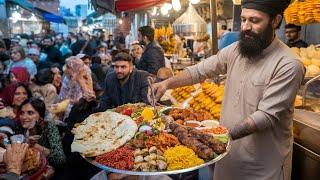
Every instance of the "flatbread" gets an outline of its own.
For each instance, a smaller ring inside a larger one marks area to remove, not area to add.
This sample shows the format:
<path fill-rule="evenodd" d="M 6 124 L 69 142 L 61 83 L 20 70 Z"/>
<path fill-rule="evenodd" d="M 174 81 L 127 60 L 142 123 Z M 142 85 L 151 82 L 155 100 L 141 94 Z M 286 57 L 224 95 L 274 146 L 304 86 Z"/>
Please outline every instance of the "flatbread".
<path fill-rule="evenodd" d="M 123 145 L 127 142 L 134 137 L 135 134 L 138 129 L 137 124 L 128 116 L 123 115 L 115 112 L 108 111 L 92 114 L 81 123 L 80 124 L 76 124 L 72 131 L 74 135 L 74 139 L 71 148 L 72 152 L 78 152 L 82 154 L 87 157 L 92 157 L 100 155 L 114 150 Z"/>

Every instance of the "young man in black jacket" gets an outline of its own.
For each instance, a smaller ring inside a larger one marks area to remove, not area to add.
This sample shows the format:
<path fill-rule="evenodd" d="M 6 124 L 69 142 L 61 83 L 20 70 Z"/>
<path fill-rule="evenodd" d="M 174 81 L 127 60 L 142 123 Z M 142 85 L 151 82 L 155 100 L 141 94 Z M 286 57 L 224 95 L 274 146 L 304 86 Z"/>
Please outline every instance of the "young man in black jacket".
<path fill-rule="evenodd" d="M 147 94 L 148 90 L 148 78 L 150 74 L 144 71 L 136 70 L 133 65 L 132 59 L 130 55 L 123 52 L 119 52 L 113 60 L 114 66 L 114 71 L 107 75 L 106 80 L 104 92 L 100 100 L 99 107 L 99 111 L 104 111 L 107 109 L 114 108 L 121 105 L 128 103 L 148 102 Z"/>
<path fill-rule="evenodd" d="M 143 26 L 138 29 L 138 38 L 141 44 L 143 44 L 146 46 L 145 50 L 141 56 L 139 63 L 137 64 L 137 68 L 148 72 L 154 75 L 156 75 L 158 71 L 161 67 L 165 67 L 165 60 L 163 51 L 159 45 L 154 41 L 154 30 L 152 27 L 148 26 Z"/>
<path fill-rule="evenodd" d="M 47 36 L 43 39 L 42 43 L 43 47 L 43 51 L 46 55 L 47 53 L 47 62 L 48 62 L 52 63 L 50 64 L 57 63 L 60 65 L 61 68 L 64 64 L 64 60 L 62 55 L 60 51 L 55 47 L 54 46 L 52 37 L 48 36 Z"/>

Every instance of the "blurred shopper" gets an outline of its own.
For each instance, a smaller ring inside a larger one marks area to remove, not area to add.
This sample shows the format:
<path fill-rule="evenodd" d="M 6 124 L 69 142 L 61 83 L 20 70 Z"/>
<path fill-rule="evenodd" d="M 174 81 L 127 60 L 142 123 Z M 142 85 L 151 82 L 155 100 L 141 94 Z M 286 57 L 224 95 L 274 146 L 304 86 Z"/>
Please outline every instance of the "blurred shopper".
<path fill-rule="evenodd" d="M 143 46 L 141 45 L 140 44 L 137 40 L 136 42 L 133 42 L 130 47 L 130 54 L 133 58 L 133 62 L 135 66 L 137 66 L 139 62 L 141 57 L 144 50 Z"/>
<path fill-rule="evenodd" d="M 138 69 L 146 71 L 152 74 L 156 75 L 158 71 L 161 67 L 165 67 L 165 63 L 164 54 L 161 48 L 161 47 L 158 46 L 154 40 L 154 29 L 150 26 L 143 26 L 138 29 L 138 38 L 140 42 L 141 43 L 146 45 L 143 53 L 137 66 Z"/>
<path fill-rule="evenodd" d="M 286 44 L 290 47 L 304 48 L 308 47 L 308 44 L 299 38 L 301 38 L 301 26 L 299 26 L 292 24 L 286 24 L 285 27 L 285 34 L 287 39 L 287 43 Z"/>
<path fill-rule="evenodd" d="M 24 49 L 21 47 L 16 47 L 12 49 L 11 54 L 11 59 L 7 68 L 6 73 L 8 74 L 11 69 L 15 67 L 22 67 L 26 68 L 29 73 L 32 79 L 34 77 L 37 72 L 37 69 L 35 64 L 31 59 L 27 58 Z"/>
<path fill-rule="evenodd" d="M 42 43 L 43 47 L 43 51 L 46 55 L 47 53 L 47 61 L 51 63 L 57 63 L 62 67 L 64 63 L 64 60 L 60 51 L 55 47 L 54 46 L 52 37 L 48 36 L 47 36 L 43 39 Z"/>

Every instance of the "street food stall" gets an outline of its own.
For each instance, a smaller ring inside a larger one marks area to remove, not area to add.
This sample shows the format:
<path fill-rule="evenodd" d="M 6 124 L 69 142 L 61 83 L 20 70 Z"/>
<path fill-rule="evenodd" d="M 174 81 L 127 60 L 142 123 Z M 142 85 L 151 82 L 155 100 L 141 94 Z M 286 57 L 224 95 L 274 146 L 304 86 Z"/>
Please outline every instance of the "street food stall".
<path fill-rule="evenodd" d="M 320 148 L 319 144 L 320 138 L 320 102 L 320 87 L 319 82 L 320 76 L 320 51 L 318 45 L 311 45 L 307 48 L 303 48 L 299 49 L 293 48 L 306 68 L 306 75 L 304 85 L 298 95 L 296 101 L 296 108 L 294 112 L 293 129 L 294 136 L 292 172 L 292 179 L 317 179 L 320 175 Z M 176 35 L 182 35 L 184 38 L 194 40 L 194 38 L 200 35 L 205 35 L 207 32 L 207 23 L 198 13 L 192 5 L 189 5 L 186 11 L 176 18 L 174 22 L 165 27 L 158 27 L 155 32 L 155 38 L 164 48 L 166 52 L 165 56 L 170 59 L 174 70 L 180 71 L 191 65 L 196 63 L 191 57 L 187 50 L 183 53 L 177 44 Z M 209 80 L 203 83 L 187 87 L 177 88 L 167 92 L 164 99 L 170 99 L 175 106 L 181 108 L 175 111 L 182 111 L 182 115 L 188 109 L 195 113 L 204 113 L 198 116 L 209 116 L 209 119 L 218 122 L 220 117 L 224 88 L 223 82 L 219 84 Z M 320 3 L 310 0 L 303 1 L 294 1 L 285 12 L 284 15 L 287 22 L 302 25 L 320 22 Z M 216 162 L 214 158 L 208 161 L 204 161 L 203 165 L 195 165 L 175 171 L 169 171 L 173 169 L 167 169 L 159 173 L 160 168 L 155 170 L 158 172 L 148 173 L 144 173 L 143 168 L 134 163 L 133 166 L 136 171 L 129 170 L 120 171 L 113 167 L 108 166 L 108 162 L 102 162 L 106 157 L 93 158 L 87 157 L 88 161 L 103 169 L 115 172 L 128 174 L 149 175 L 179 173 L 197 169 Z M 178 123 L 206 129 L 206 132 L 218 131 L 217 129 L 213 130 L 202 125 L 206 123 L 204 119 L 198 121 L 188 122 L 188 118 L 179 118 L 174 121 Z M 158 4 L 153 14 L 158 14 L 157 8 L 161 9 Z M 208 123 L 213 125 L 213 122 Z"/>
<path fill-rule="evenodd" d="M 319 92 L 320 88 L 319 84 L 320 76 L 320 50 L 318 45 L 311 45 L 306 48 L 291 48 L 300 58 L 306 69 L 305 80 L 304 85 L 299 93 L 295 102 L 296 108 L 294 114 L 293 128 L 294 136 L 294 145 L 292 171 L 292 179 L 318 179 L 320 176 L 320 148 L 319 144 L 320 138 L 320 99 Z M 309 0 L 305 1 L 295 1 L 289 5 L 289 7 L 285 10 L 284 15 L 286 22 L 302 26 L 318 23 L 320 22 L 320 4 L 318 1 Z"/>

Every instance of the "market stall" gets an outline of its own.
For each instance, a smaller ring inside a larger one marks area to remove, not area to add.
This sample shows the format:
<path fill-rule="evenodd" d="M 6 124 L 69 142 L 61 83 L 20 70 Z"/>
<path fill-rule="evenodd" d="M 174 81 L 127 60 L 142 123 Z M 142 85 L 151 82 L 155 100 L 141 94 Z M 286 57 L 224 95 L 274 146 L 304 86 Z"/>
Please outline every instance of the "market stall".
<path fill-rule="evenodd" d="M 320 101 L 319 97 L 320 59 L 320 51 L 318 45 L 311 45 L 306 48 L 291 48 L 300 58 L 306 69 L 305 80 L 304 85 L 301 89 L 299 94 L 295 102 L 296 108 L 294 114 L 293 129 L 294 127 L 294 149 L 293 153 L 292 176 L 293 180 L 304 179 L 317 179 L 320 175 L 320 149 L 319 145 L 320 135 L 320 113 L 319 109 Z M 284 16 L 287 23 L 291 23 L 296 25 L 307 26 L 311 24 L 316 24 L 320 22 L 320 10 L 319 12 L 320 2 L 312 0 L 300 1 L 297 0 L 290 4 L 284 13 Z M 318 37 L 314 37 L 317 39 L 313 39 L 313 42 L 319 42 Z"/>

